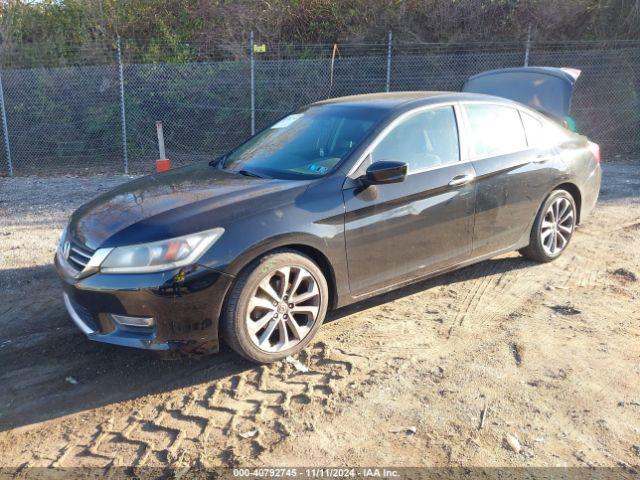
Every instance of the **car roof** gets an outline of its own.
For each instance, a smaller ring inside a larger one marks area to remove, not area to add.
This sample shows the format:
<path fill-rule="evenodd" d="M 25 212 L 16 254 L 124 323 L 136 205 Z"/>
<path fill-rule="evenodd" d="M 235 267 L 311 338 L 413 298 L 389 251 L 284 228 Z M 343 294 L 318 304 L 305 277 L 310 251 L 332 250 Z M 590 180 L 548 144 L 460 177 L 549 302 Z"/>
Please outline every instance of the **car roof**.
<path fill-rule="evenodd" d="M 389 110 L 405 110 L 424 105 L 446 102 L 469 101 L 491 101 L 510 104 L 514 104 L 515 102 L 496 96 L 481 94 L 461 92 L 433 91 L 408 91 L 406 92 L 376 93 L 355 95 L 328 99 L 314 103 L 313 105 L 327 105 L 356 106 Z"/>

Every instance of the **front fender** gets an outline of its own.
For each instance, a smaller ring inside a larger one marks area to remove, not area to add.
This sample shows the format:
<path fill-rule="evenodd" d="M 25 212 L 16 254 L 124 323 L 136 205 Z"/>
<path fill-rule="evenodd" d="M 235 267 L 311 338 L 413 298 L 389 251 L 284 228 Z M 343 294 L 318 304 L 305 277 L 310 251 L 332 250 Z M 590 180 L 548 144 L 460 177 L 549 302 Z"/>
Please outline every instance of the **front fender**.
<path fill-rule="evenodd" d="M 248 247 L 235 258 L 236 259 L 224 269 L 225 273 L 236 276 L 244 268 L 251 262 L 264 254 L 277 249 L 288 247 L 295 248 L 296 246 L 309 248 L 319 252 L 330 262 L 329 256 L 326 251 L 327 243 L 320 238 L 306 233 L 299 232 L 278 235 L 274 237 L 266 239 Z"/>
<path fill-rule="evenodd" d="M 200 260 L 201 265 L 235 276 L 252 261 L 262 255 L 275 249 L 286 247 L 297 249 L 311 256 L 325 272 L 334 292 L 334 300 L 344 298 L 348 291 L 348 279 L 344 232 L 344 207 L 339 179 L 327 179 L 302 192 L 298 192 L 289 202 L 281 202 L 276 205 L 263 205 L 252 214 L 231 218 L 220 226 L 226 229 L 224 234 Z"/>

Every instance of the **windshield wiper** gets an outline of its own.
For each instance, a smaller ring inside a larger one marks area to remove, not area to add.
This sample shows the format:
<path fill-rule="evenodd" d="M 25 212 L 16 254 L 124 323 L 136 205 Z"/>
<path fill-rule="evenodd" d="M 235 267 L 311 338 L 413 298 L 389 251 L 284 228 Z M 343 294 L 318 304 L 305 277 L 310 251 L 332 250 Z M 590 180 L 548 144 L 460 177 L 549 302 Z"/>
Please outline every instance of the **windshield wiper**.
<path fill-rule="evenodd" d="M 224 155 L 222 156 L 210 161 L 209 164 L 211 166 L 218 166 L 224 164 L 227 158 L 227 155 Z"/>
<path fill-rule="evenodd" d="M 244 169 L 242 170 L 237 171 L 238 174 L 250 177 L 261 178 L 268 178 L 252 171 L 246 170 Z"/>

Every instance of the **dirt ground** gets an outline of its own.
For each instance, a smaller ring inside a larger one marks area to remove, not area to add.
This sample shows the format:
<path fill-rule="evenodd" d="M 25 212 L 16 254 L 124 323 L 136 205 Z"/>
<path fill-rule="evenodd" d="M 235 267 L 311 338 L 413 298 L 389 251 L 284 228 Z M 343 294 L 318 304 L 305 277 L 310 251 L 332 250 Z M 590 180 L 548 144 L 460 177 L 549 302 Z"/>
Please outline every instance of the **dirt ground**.
<path fill-rule="evenodd" d="M 60 230 L 73 209 L 92 196 L 123 181 L 125 177 L 0 179 L 0 467 L 156 465 L 189 466 L 633 466 L 640 461 L 640 162 L 618 162 L 604 165 L 604 183 L 598 208 L 577 231 L 567 253 L 551 264 L 539 265 L 510 254 L 331 313 L 314 344 L 298 357 L 310 369 L 306 373 L 285 362 L 266 367 L 252 365 L 226 349 L 214 357 L 168 362 L 149 353 L 89 342 L 66 315 L 51 262 Z"/>

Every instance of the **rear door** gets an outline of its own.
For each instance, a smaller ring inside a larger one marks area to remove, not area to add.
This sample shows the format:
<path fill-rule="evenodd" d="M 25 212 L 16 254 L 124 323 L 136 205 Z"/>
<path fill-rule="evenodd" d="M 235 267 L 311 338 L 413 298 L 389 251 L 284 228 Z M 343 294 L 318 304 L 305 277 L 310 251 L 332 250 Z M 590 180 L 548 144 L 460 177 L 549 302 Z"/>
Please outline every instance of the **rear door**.
<path fill-rule="evenodd" d="M 556 177 L 557 159 L 552 147 L 538 147 L 529 144 L 520 111 L 516 106 L 483 102 L 469 102 L 464 104 L 465 117 L 468 133 L 470 155 L 476 174 L 477 191 L 473 245 L 473 256 L 478 257 L 501 250 L 521 247 L 528 238 L 530 225 L 546 193 Z M 532 117 L 525 121 L 538 120 Z"/>
<path fill-rule="evenodd" d="M 426 108 L 409 114 L 374 141 L 369 156 L 351 179 L 347 179 L 343 193 L 346 208 L 345 227 L 350 289 L 356 296 L 422 275 L 468 258 L 471 250 L 475 190 L 473 180 L 475 173 L 471 163 L 462 161 L 457 121 L 459 109 L 453 105 Z M 401 161 L 408 163 L 408 175 L 402 183 L 363 187 L 355 178 L 364 173 L 368 165 L 379 160 Z"/>

